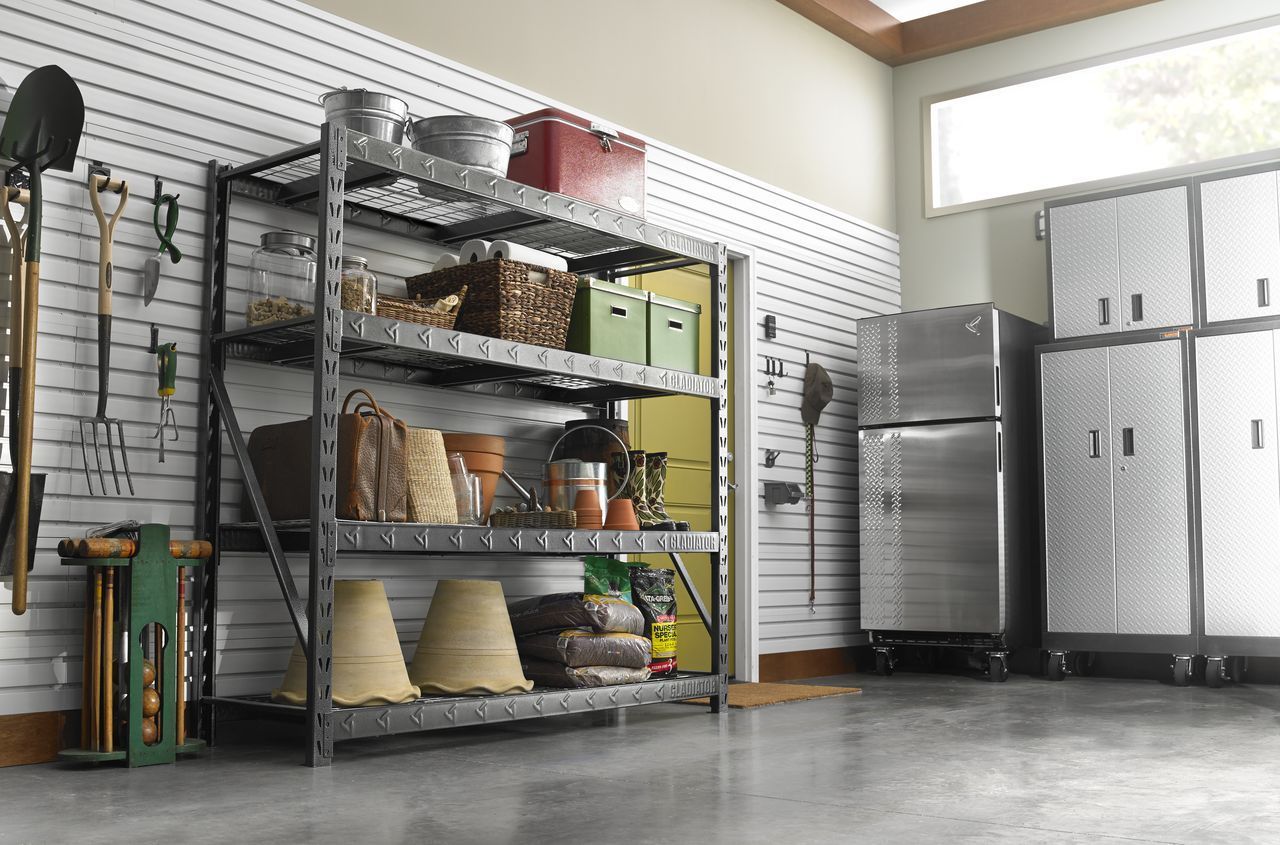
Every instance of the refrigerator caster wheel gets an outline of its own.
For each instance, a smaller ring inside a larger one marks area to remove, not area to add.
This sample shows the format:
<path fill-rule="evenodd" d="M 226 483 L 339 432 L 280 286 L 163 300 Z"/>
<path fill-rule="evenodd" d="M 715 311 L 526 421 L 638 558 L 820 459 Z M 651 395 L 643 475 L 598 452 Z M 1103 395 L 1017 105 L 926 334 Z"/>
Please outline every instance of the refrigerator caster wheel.
<path fill-rule="evenodd" d="M 1173 682 L 1175 686 L 1184 687 L 1189 685 L 1191 680 L 1191 674 L 1192 656 L 1185 656 L 1175 655 L 1172 667 Z"/>
<path fill-rule="evenodd" d="M 1067 674 L 1067 665 L 1066 654 L 1062 652 L 1049 652 L 1048 659 L 1046 677 L 1052 681 L 1060 681 L 1064 680 Z"/>
<path fill-rule="evenodd" d="M 1226 683 L 1228 679 L 1226 660 L 1224 657 L 1206 657 L 1205 675 L 1204 679 L 1207 687 L 1215 689 L 1223 687 Z"/>
<path fill-rule="evenodd" d="M 894 669 L 893 661 L 891 655 L 888 651 L 877 650 L 875 658 L 875 673 L 882 676 L 892 676 Z"/>
<path fill-rule="evenodd" d="M 1005 654 L 992 654 L 989 656 L 988 675 L 989 681 L 999 683 L 1007 681 L 1008 675 L 1008 669 Z"/>

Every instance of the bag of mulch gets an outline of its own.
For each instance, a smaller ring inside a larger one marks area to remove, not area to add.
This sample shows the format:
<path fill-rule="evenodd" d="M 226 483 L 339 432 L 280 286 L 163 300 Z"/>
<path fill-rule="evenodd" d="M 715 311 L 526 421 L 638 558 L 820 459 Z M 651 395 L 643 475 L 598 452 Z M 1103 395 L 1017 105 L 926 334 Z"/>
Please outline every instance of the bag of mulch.
<path fill-rule="evenodd" d="M 571 667 L 602 666 L 617 666 L 641 669 L 649 666 L 651 651 L 649 639 L 629 633 L 598 633 L 577 629 L 566 629 L 561 631 L 529 635 L 517 639 L 517 646 L 521 657 L 562 664 Z"/>
<path fill-rule="evenodd" d="M 642 682 L 650 678 L 650 669 L 607 666 L 568 667 L 564 665 L 535 659 L 523 659 L 522 670 L 525 678 L 534 682 L 535 686 L 563 688 L 578 688 L 599 687 Z"/>
<path fill-rule="evenodd" d="M 569 628 L 586 628 L 599 633 L 615 632 L 620 633 L 643 634 L 646 621 L 639 610 L 629 602 L 607 596 L 578 593 L 557 593 L 512 602 L 508 607 L 513 630 L 516 636 L 551 631 L 559 631 Z"/>
<path fill-rule="evenodd" d="M 643 565 L 632 565 L 631 569 L 632 599 L 644 617 L 644 635 L 650 639 L 652 648 L 650 668 L 653 674 L 665 674 L 677 670 L 677 614 L 674 570 L 648 567 Z"/>
<path fill-rule="evenodd" d="M 584 593 L 589 594 L 605 595 L 621 599 L 628 602 L 632 601 L 629 564 L 612 558 L 600 556 L 586 556 L 584 564 Z"/>

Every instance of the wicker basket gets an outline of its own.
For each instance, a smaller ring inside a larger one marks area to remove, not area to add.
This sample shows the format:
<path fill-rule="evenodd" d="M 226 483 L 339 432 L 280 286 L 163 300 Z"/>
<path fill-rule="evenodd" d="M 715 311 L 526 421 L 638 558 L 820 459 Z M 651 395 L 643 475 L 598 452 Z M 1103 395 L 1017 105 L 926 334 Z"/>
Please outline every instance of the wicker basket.
<path fill-rule="evenodd" d="M 466 298 L 467 289 L 465 285 L 452 293 L 460 299 L 460 305 L 451 312 L 444 313 L 431 309 L 427 303 L 432 303 L 443 297 L 425 298 L 403 298 L 380 294 L 377 298 L 377 315 L 396 320 L 446 329 L 454 328 L 457 317 Z"/>
<path fill-rule="evenodd" d="M 429 429 L 409 428 L 406 450 L 406 479 L 408 491 L 408 521 L 414 523 L 457 524 L 459 520 L 442 434 L 438 431 Z"/>
<path fill-rule="evenodd" d="M 461 331 L 557 349 L 564 349 L 577 286 L 577 275 L 503 259 L 494 259 L 442 269 L 406 279 L 409 295 L 430 302 L 466 287 L 469 293 L 462 304 L 454 327 Z"/>
<path fill-rule="evenodd" d="M 504 512 L 493 512 L 489 518 L 489 526 L 497 528 L 544 529 L 574 529 L 577 524 L 577 513 L 571 509 L 564 511 Z"/>

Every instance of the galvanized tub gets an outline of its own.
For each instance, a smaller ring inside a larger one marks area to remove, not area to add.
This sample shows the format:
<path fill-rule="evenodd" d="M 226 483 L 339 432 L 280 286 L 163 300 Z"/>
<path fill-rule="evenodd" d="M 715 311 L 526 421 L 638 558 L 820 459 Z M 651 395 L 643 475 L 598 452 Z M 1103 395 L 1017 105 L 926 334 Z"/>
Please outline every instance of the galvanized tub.
<path fill-rule="evenodd" d="M 408 115 L 408 104 L 393 96 L 363 89 L 341 89 L 321 94 L 320 101 L 325 109 L 326 121 L 369 136 L 398 145 L 403 144 Z"/>
<path fill-rule="evenodd" d="M 598 496 L 602 515 L 606 509 L 609 498 L 607 490 L 607 473 L 606 464 L 597 462 L 587 462 L 574 459 L 563 459 L 549 462 L 546 466 L 547 503 L 555 510 L 573 510 L 578 492 L 589 489 Z"/>
<path fill-rule="evenodd" d="M 506 176 L 515 130 L 509 125 L 500 121 L 464 115 L 443 115 L 416 120 L 411 124 L 411 143 L 415 150 L 501 177 Z"/>

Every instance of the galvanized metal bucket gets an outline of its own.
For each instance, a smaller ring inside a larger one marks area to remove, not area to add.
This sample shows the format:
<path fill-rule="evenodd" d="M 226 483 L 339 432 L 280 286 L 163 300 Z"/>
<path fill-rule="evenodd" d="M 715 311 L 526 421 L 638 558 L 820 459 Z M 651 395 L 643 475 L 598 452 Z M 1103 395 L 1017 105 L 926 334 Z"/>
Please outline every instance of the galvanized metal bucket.
<path fill-rule="evenodd" d="M 341 89 L 321 94 L 320 101 L 325 108 L 326 121 L 369 136 L 398 145 L 403 143 L 408 116 L 408 104 L 391 95 L 360 89 Z"/>
<path fill-rule="evenodd" d="M 614 431 L 601 425 L 589 424 L 569 429 L 560 436 L 552 446 L 546 466 L 546 480 L 547 502 L 553 510 L 574 510 L 577 493 L 582 490 L 592 490 L 598 494 L 601 514 L 607 512 L 607 503 L 627 488 L 631 470 L 629 460 L 627 464 L 626 476 L 613 497 L 608 494 L 608 465 L 602 462 L 585 461 L 575 458 L 554 460 L 555 452 L 568 435 L 586 428 L 595 428 L 605 432 L 618 441 L 625 455 L 627 447 Z"/>
<path fill-rule="evenodd" d="M 506 176 L 515 130 L 504 122 L 466 115 L 443 115 L 416 120 L 411 125 L 412 146 L 415 150 L 501 177 Z"/>

